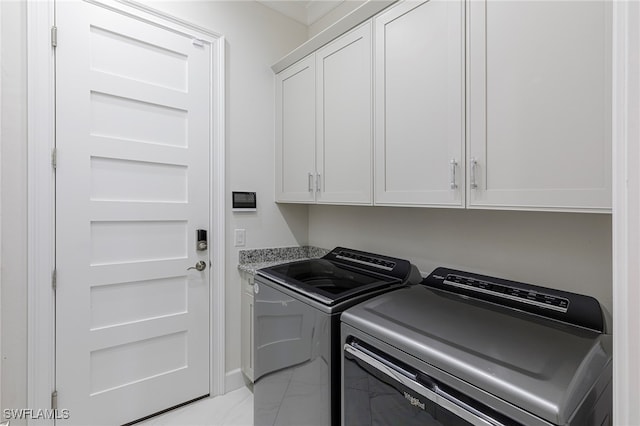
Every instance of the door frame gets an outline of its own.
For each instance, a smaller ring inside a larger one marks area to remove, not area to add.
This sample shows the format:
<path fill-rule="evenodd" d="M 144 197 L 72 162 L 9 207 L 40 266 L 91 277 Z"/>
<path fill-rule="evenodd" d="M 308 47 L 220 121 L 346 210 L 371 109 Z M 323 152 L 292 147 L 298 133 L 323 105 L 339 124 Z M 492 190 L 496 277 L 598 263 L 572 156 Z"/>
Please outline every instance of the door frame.
<path fill-rule="evenodd" d="M 27 118 L 28 122 L 27 155 L 27 331 L 27 407 L 42 409 L 51 407 L 51 396 L 55 388 L 55 294 L 53 286 L 55 263 L 55 176 L 52 157 L 55 144 L 55 60 L 51 30 L 55 22 L 54 0 L 27 2 Z M 211 103 L 212 119 L 210 131 L 210 170 L 211 191 L 209 224 L 211 269 L 210 278 L 210 396 L 224 394 L 225 388 L 225 210 L 225 38 L 219 34 L 130 0 L 83 0 L 105 7 L 180 31 L 185 28 L 200 40 L 211 45 Z M 54 424 L 50 419 L 37 424 Z"/>

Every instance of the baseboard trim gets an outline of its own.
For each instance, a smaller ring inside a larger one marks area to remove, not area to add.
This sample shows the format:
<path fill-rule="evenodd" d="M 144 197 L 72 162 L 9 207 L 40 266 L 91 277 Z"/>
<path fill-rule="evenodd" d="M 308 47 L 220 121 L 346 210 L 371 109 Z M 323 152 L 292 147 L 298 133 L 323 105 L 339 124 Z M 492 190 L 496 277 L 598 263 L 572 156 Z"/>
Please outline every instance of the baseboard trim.
<path fill-rule="evenodd" d="M 225 373 L 225 393 L 233 391 L 245 386 L 245 382 L 243 374 L 240 368 L 230 371 Z"/>

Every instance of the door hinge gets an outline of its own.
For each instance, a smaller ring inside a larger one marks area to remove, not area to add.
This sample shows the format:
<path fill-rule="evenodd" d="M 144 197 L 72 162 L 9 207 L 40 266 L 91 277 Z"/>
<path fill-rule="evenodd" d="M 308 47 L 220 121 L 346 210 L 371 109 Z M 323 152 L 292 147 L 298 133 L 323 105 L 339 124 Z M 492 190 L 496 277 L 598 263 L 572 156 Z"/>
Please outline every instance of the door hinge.
<path fill-rule="evenodd" d="M 57 271 L 55 268 L 52 273 L 52 287 L 54 291 L 57 289 Z"/>
<path fill-rule="evenodd" d="M 56 26 L 52 26 L 51 29 L 51 44 L 53 48 L 57 47 L 57 28 Z"/>
<path fill-rule="evenodd" d="M 57 410 L 58 406 L 58 392 L 55 390 L 54 390 L 51 395 L 51 409 L 53 410 Z"/>
<path fill-rule="evenodd" d="M 57 150 L 55 147 L 52 151 L 51 160 L 52 167 L 55 169 L 57 168 Z"/>

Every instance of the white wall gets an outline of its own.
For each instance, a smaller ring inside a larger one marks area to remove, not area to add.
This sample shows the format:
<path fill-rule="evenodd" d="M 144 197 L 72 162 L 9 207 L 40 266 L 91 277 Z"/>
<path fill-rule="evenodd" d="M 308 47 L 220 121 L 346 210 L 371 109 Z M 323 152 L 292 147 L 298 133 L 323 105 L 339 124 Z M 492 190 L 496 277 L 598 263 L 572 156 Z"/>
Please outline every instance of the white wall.
<path fill-rule="evenodd" d="M 27 147 L 26 114 L 26 7 L 24 1 L 1 1 L 0 6 L 0 97 L 1 112 L 0 123 L 0 164 L 2 185 L 0 189 L 1 243 L 2 258 L 0 280 L 1 285 L 0 330 L 2 352 L 1 357 L 0 382 L 2 399 L 0 406 L 4 408 L 21 408 L 27 405 L 26 375 L 27 361 L 27 319 L 26 214 L 27 187 L 26 182 L 26 151 Z M 11 424 L 22 424 L 18 420 Z"/>
<path fill-rule="evenodd" d="M 585 214 L 411 208 L 373 207 L 312 206 L 309 212 L 309 244 L 329 248 L 340 245 L 410 259 L 426 274 L 438 266 L 447 266 L 475 272 L 595 296 L 610 313 L 612 302 L 612 251 L 611 216 L 603 214 Z"/>
<path fill-rule="evenodd" d="M 307 243 L 307 208 L 303 206 L 277 206 L 272 202 L 274 191 L 274 77 L 270 66 L 280 58 L 304 42 L 307 37 L 307 27 L 254 1 L 183 1 L 143 0 L 147 5 L 221 34 L 226 38 L 226 182 L 227 189 L 226 276 L 226 371 L 230 372 L 240 368 L 240 305 L 241 295 L 240 276 L 237 269 L 239 248 L 233 246 L 233 229 L 246 229 L 246 248 L 254 248 L 302 245 Z M 258 213 L 231 213 L 231 190 L 257 192 Z"/>

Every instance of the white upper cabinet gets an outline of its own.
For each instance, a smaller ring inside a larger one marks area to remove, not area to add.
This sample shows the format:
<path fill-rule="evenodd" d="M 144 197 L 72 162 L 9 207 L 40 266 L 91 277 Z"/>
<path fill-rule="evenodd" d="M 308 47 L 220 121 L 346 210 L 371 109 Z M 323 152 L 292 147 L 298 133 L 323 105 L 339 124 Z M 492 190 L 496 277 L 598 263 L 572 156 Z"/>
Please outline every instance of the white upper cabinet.
<path fill-rule="evenodd" d="M 307 203 L 315 201 L 315 143 L 316 133 L 315 122 L 316 116 L 315 87 L 315 55 L 311 55 L 276 75 L 276 144 L 275 148 L 276 180 L 275 184 L 277 201 Z"/>
<path fill-rule="evenodd" d="M 465 183 L 464 142 L 464 10 L 462 1 L 433 0 L 418 2 L 403 2 L 379 15 L 374 21 L 375 55 L 375 205 L 411 205 L 453 207 L 464 207 Z"/>
<path fill-rule="evenodd" d="M 342 204 L 372 204 L 372 64 L 371 23 L 367 22 L 316 52 L 317 92 L 317 118 L 316 161 L 318 178 L 317 195 L 317 203 Z"/>
<path fill-rule="evenodd" d="M 424 1 L 401 1 L 279 73 L 276 78 L 276 200 L 283 202 L 377 205 L 588 212 L 611 212 L 612 3 L 605 0 L 545 1 L 463 0 L 428 0 Z"/>
<path fill-rule="evenodd" d="M 283 202 L 338 204 L 372 204 L 372 61 L 371 22 L 366 22 L 309 56 L 276 75 L 276 201 Z"/>
<path fill-rule="evenodd" d="M 607 1 L 489 1 L 468 2 L 468 146 L 467 150 L 468 182 L 468 206 L 482 208 L 576 211 L 610 211 L 611 203 L 611 3 Z"/>

